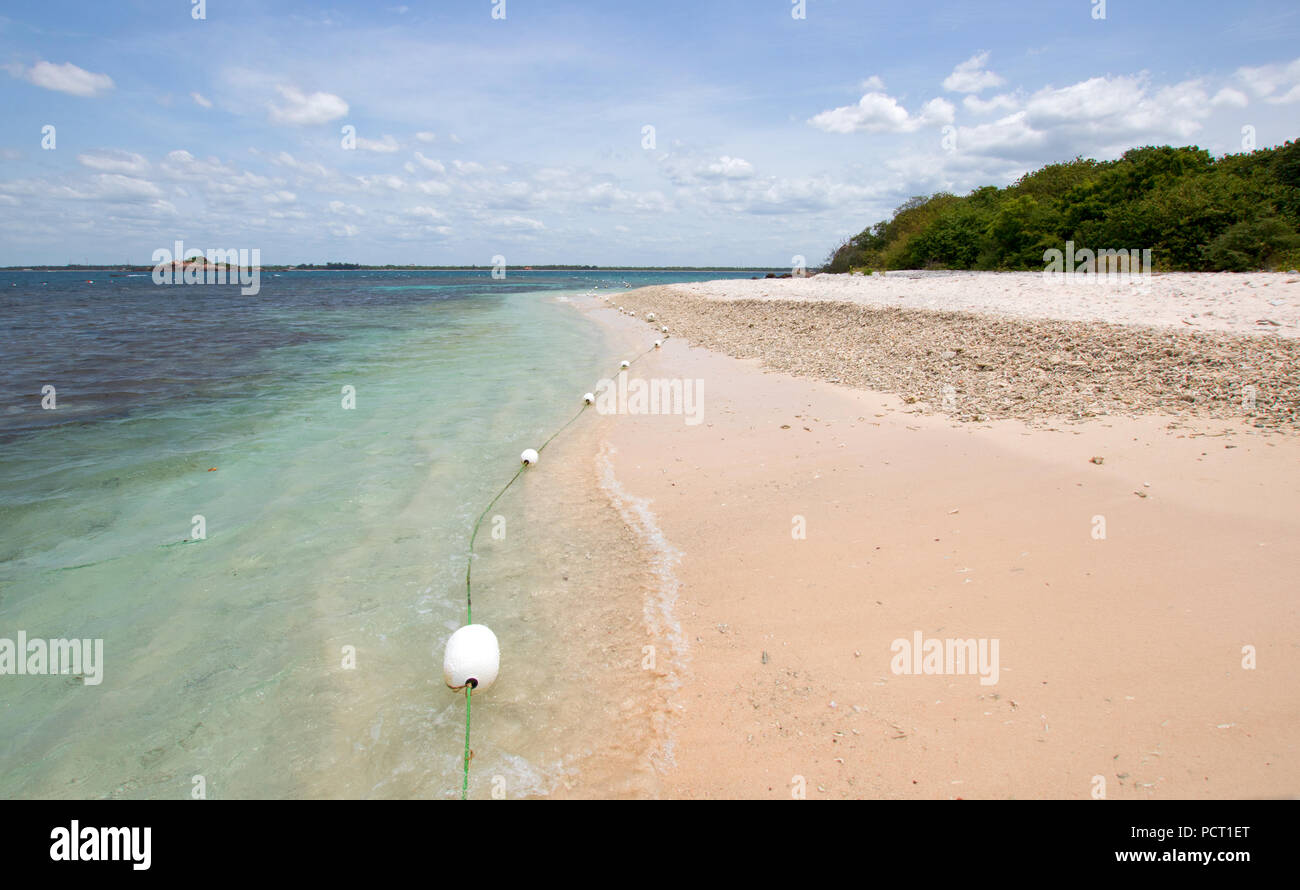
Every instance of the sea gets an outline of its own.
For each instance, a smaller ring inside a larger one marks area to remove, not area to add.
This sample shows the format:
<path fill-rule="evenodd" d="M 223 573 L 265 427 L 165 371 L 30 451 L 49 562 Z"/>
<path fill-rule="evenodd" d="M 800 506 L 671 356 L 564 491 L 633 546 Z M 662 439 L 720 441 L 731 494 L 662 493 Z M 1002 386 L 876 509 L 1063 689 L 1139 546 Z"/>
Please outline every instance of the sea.
<path fill-rule="evenodd" d="M 258 293 L 244 296 L 237 285 L 156 285 L 150 275 L 79 271 L 0 271 L 0 639 L 103 641 L 97 675 L 0 673 L 0 798 L 459 798 L 465 782 L 466 702 L 442 683 L 441 656 L 446 637 L 465 622 L 465 572 L 471 524 L 519 467 L 519 456 L 571 420 L 582 396 L 624 358 L 599 326 L 571 304 L 580 295 L 681 281 L 750 276 L 751 272 L 509 271 L 501 281 L 487 271 L 289 271 L 263 272 Z M 502 641 L 502 673 L 494 688 L 474 697 L 469 796 L 530 797 L 575 787 L 582 764 L 600 753 L 601 686 L 576 667 L 574 602 L 592 603 L 634 559 L 591 552 L 614 513 L 579 516 L 595 499 L 510 489 L 481 531 L 475 566 L 487 589 L 475 593 L 474 620 L 491 625 Z M 562 435 L 583 436 L 581 418 Z"/>

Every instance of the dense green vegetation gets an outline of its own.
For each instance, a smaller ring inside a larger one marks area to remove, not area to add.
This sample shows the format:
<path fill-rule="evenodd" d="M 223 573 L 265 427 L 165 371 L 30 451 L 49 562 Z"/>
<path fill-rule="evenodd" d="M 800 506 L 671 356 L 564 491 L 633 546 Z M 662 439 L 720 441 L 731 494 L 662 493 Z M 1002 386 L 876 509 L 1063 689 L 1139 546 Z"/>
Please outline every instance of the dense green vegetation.
<path fill-rule="evenodd" d="M 1103 162 L 1080 158 L 1043 167 L 1005 188 L 981 187 L 963 197 L 945 193 L 911 198 L 897 209 L 891 219 L 873 225 L 837 248 L 826 263 L 826 271 L 914 269 L 1043 270 L 1044 252 L 1074 242 L 1076 250 L 1151 250 L 1155 270 L 1240 271 L 1300 266 L 1300 141 L 1216 159 L 1197 147 L 1145 147 L 1129 150 L 1117 161 Z"/>

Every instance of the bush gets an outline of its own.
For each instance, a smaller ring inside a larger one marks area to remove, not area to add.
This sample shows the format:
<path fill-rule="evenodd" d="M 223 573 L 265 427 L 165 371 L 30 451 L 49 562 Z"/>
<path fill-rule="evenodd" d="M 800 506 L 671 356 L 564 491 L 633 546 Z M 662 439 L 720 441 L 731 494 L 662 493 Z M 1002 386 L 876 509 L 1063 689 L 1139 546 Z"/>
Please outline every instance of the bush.
<path fill-rule="evenodd" d="M 1077 249 L 1151 249 L 1159 268 L 1193 270 L 1262 268 L 1269 265 L 1294 266 L 1295 235 L 1300 229 L 1300 142 L 1287 142 L 1283 146 L 1215 159 L 1198 147 L 1147 146 L 1130 150 L 1117 161 L 1102 162 L 1081 158 L 1042 167 L 1004 188 L 984 186 L 963 197 L 945 193 L 910 198 L 887 220 L 878 222 L 841 244 L 826 262 L 827 271 L 846 272 L 854 268 L 1042 269 L 1044 251 L 1073 241 Z"/>
<path fill-rule="evenodd" d="M 1242 272 L 1263 268 L 1273 268 L 1276 260 L 1283 259 L 1289 252 L 1300 249 L 1300 236 L 1280 219 L 1273 217 L 1251 222 L 1236 223 L 1212 242 L 1206 252 L 1207 260 L 1215 270 Z"/>

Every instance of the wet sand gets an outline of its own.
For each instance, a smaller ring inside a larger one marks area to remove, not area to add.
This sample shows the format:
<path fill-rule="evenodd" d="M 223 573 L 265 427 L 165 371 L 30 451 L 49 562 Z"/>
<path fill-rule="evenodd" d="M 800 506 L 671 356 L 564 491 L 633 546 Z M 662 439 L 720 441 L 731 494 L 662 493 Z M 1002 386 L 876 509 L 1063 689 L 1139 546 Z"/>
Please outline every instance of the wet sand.
<path fill-rule="evenodd" d="M 643 499 L 668 545 L 680 549 L 673 613 L 687 646 L 680 687 L 667 708 L 670 758 L 657 765 L 654 794 L 665 797 L 814 798 L 1090 798 L 1103 786 L 1108 798 L 1235 798 L 1300 794 L 1300 708 L 1292 692 L 1300 655 L 1294 568 L 1300 564 L 1300 439 L 1235 420 L 1149 414 L 1072 422 L 1043 413 L 1032 427 L 1017 419 L 969 423 L 894 395 L 761 369 L 759 360 L 738 360 L 673 339 L 637 366 L 639 376 L 704 380 L 704 423 L 691 426 L 679 416 L 615 415 L 593 418 L 611 471 L 627 496 Z M 999 673 L 990 686 L 973 673 L 908 675 L 895 672 L 893 642 L 922 638 L 997 641 Z M 632 348 L 644 343 L 650 326 L 610 308 L 586 309 Z M 650 290 L 614 295 L 626 303 L 654 301 Z M 579 778 L 572 793 L 601 797 L 602 789 Z M 646 621 L 643 645 L 666 645 Z"/>

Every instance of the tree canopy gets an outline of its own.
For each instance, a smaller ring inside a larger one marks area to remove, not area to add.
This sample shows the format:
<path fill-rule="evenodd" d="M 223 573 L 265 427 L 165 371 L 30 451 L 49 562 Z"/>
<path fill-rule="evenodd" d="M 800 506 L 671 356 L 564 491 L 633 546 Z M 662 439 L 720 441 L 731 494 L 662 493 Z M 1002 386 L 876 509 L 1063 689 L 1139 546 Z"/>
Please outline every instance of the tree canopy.
<path fill-rule="evenodd" d="M 943 192 L 908 199 L 886 220 L 875 223 L 836 248 L 826 262 L 826 271 L 915 269 L 1028 270 L 1044 268 L 1044 252 L 1073 242 L 1077 250 L 1152 250 L 1153 266 L 1160 271 L 1242 271 L 1296 267 L 1300 262 L 1300 141 L 1217 159 L 1198 147 L 1149 146 L 1131 149 L 1117 160 L 1102 162 L 1080 157 L 1033 171 L 1007 187 L 983 186 L 962 197 Z"/>

